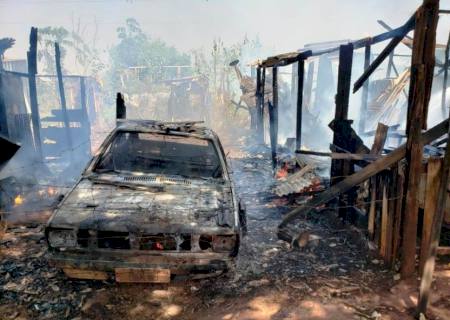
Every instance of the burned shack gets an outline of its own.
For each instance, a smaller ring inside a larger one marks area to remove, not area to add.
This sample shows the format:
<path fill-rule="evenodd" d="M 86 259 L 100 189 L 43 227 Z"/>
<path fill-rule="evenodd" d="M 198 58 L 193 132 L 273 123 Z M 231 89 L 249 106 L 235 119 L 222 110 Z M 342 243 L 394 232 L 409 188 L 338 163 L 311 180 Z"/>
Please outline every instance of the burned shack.
<path fill-rule="evenodd" d="M 448 254 L 448 247 L 439 247 L 441 228 L 450 222 L 447 191 L 450 153 L 445 147 L 449 130 L 446 97 L 448 65 L 448 44 L 446 50 L 444 63 L 435 58 L 436 40 L 436 29 L 439 15 L 448 13 L 439 9 L 439 1 L 426 0 L 410 19 L 401 26 L 374 36 L 338 44 L 329 43 L 324 47 L 307 46 L 299 51 L 272 56 L 259 62 L 257 66 L 256 101 L 258 118 L 257 127 L 262 136 L 265 111 L 264 100 L 265 75 L 266 69 L 271 69 L 273 94 L 267 110 L 273 166 L 277 168 L 278 154 L 278 127 L 283 124 L 279 122 L 278 91 L 277 74 L 280 67 L 293 65 L 293 73 L 292 90 L 296 89 L 296 126 L 295 147 L 297 155 L 312 155 L 331 158 L 330 187 L 318 193 L 310 200 L 287 214 L 278 228 L 278 237 L 293 244 L 302 232 L 296 226 L 296 221 L 301 218 L 307 218 L 310 211 L 323 205 L 334 207 L 339 216 L 355 224 L 357 214 L 367 218 L 367 237 L 377 245 L 380 256 L 393 268 L 398 261 L 401 265 L 401 275 L 405 278 L 413 276 L 416 271 L 416 246 L 419 246 L 419 273 L 421 277 L 420 298 L 418 306 L 420 313 L 426 309 L 436 254 Z M 331 53 L 338 53 L 338 68 L 334 118 L 328 127 L 334 132 L 329 152 L 317 152 L 302 148 L 309 142 L 304 140 L 304 113 L 311 108 L 311 80 L 314 69 L 313 57 L 320 57 L 315 101 L 322 108 L 331 107 L 322 101 L 321 67 L 327 63 Z M 435 66 L 439 74 L 444 73 L 442 88 L 442 113 L 444 120 L 429 129 L 427 123 L 432 85 L 435 80 Z M 407 107 L 405 114 L 406 123 L 405 132 L 398 131 L 400 124 L 384 124 L 395 109 L 400 109 L 397 103 L 399 95 L 406 95 Z M 395 49 L 401 42 L 412 50 L 410 67 L 401 72 L 394 65 Z M 354 121 L 349 118 L 349 104 L 350 94 L 362 90 L 357 130 L 352 127 Z M 371 94 L 377 98 L 369 100 L 369 86 L 371 74 L 388 58 L 387 79 L 375 81 Z M 364 71 L 353 83 L 352 78 L 353 56 L 360 50 L 364 50 Z M 386 47 L 372 60 L 371 46 L 388 40 Z M 362 136 L 374 136 L 372 149 L 364 146 Z M 397 148 L 386 148 L 385 143 L 388 138 L 397 138 Z M 374 121 L 378 123 L 375 131 L 369 123 Z M 409 31 L 414 31 L 413 39 L 408 36 Z M 397 75 L 391 80 L 392 69 Z M 405 88 L 409 81 L 409 93 Z M 308 64 L 308 74 L 304 74 Z"/>

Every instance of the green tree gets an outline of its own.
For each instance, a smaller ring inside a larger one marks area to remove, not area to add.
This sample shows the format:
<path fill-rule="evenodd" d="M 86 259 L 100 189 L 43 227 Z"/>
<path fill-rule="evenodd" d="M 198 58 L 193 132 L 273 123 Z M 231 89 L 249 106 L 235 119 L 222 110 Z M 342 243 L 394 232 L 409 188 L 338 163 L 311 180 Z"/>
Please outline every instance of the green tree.
<path fill-rule="evenodd" d="M 109 77 L 112 82 L 112 90 L 117 90 L 124 89 L 131 93 L 139 93 L 147 87 L 150 81 L 148 76 L 151 74 L 153 79 L 163 72 L 162 66 L 190 65 L 190 56 L 184 53 L 180 53 L 175 47 L 170 46 L 160 39 L 152 39 L 149 35 L 145 34 L 136 20 L 132 18 L 128 18 L 123 26 L 117 28 L 117 35 L 119 42 L 110 49 L 111 68 Z M 130 68 L 141 67 L 139 71 L 139 76 L 127 77 L 125 82 L 124 77 Z"/>
<path fill-rule="evenodd" d="M 72 65 L 77 72 L 83 75 L 96 76 L 100 71 L 104 69 L 104 65 L 99 58 L 96 48 L 88 45 L 78 33 L 74 31 L 69 31 L 63 27 L 47 27 L 39 29 L 38 36 L 39 45 L 38 56 L 39 61 L 43 64 L 44 73 L 52 74 L 56 74 L 55 66 L 54 45 L 55 41 L 59 43 L 61 50 L 61 58 L 63 63 L 68 54 L 75 59 Z M 63 65 L 63 72 L 64 70 L 64 62 Z"/>

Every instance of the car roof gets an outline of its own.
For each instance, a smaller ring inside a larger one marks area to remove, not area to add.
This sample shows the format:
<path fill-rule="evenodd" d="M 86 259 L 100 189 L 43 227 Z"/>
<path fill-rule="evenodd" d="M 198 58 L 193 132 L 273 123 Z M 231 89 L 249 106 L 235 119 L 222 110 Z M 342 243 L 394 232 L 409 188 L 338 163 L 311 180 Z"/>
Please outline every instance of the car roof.
<path fill-rule="evenodd" d="M 195 121 L 173 122 L 168 122 L 153 120 L 121 120 L 123 119 L 117 121 L 117 131 L 125 131 L 148 132 L 169 132 L 173 133 L 177 132 L 189 135 L 193 135 L 200 136 L 207 138 L 218 138 L 214 131 L 206 127 L 197 125 L 204 122 L 202 121 Z"/>

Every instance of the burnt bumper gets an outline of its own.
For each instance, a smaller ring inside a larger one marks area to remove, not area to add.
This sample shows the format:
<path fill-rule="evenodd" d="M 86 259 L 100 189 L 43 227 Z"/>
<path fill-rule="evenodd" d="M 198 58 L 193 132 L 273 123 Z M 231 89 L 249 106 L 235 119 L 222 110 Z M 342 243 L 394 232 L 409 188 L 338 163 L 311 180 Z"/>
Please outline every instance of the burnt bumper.
<path fill-rule="evenodd" d="M 234 259 L 226 253 L 181 253 L 177 252 L 173 253 L 151 253 L 132 250 L 103 250 L 87 251 L 77 250 L 75 251 L 55 251 L 49 253 L 48 260 L 50 265 L 64 270 L 69 277 L 87 279 L 95 279 L 104 280 L 110 278 L 120 270 L 126 269 L 133 270 L 168 270 L 173 279 L 176 276 L 188 276 L 192 277 L 213 275 L 221 273 L 230 269 L 233 265 Z"/>

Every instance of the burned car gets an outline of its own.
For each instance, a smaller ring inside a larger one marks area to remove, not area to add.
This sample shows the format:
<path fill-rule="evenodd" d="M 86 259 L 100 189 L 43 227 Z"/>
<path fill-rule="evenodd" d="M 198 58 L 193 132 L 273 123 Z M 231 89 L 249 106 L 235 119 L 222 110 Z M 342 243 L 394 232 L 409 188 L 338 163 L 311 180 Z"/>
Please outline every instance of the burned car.
<path fill-rule="evenodd" d="M 52 265 L 63 269 L 67 276 L 74 278 L 91 279 L 104 279 L 113 278 L 120 282 L 167 282 L 178 276 L 201 277 L 229 270 L 238 252 L 239 244 L 245 225 L 245 213 L 234 191 L 225 155 L 217 135 L 211 130 L 192 123 L 165 123 L 153 121 L 122 120 L 106 139 L 83 173 L 79 181 L 58 206 L 47 224 L 46 233 L 49 249 L 49 260 Z"/>

